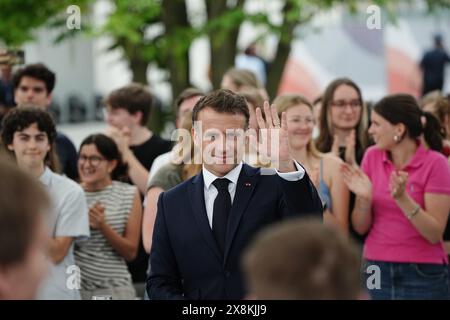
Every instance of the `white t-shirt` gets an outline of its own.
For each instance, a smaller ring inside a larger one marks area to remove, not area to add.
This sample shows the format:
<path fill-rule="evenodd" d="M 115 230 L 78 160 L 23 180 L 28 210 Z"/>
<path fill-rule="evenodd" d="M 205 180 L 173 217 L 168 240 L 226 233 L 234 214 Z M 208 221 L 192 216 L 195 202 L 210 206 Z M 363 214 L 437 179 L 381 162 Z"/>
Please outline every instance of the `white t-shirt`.
<path fill-rule="evenodd" d="M 87 204 L 83 189 L 75 182 L 64 176 L 53 173 L 50 169 L 46 167 L 44 173 L 39 179 L 44 185 L 49 194 L 52 204 L 52 211 L 49 216 L 48 222 L 51 232 L 51 237 L 73 237 L 74 239 L 65 258 L 59 263 L 56 266 L 49 261 L 51 265 L 49 273 L 38 291 L 37 299 L 48 300 L 72 300 L 81 299 L 79 291 L 79 284 L 77 280 L 75 261 L 73 252 L 74 248 L 74 241 L 85 240 L 90 236 L 88 210 Z"/>

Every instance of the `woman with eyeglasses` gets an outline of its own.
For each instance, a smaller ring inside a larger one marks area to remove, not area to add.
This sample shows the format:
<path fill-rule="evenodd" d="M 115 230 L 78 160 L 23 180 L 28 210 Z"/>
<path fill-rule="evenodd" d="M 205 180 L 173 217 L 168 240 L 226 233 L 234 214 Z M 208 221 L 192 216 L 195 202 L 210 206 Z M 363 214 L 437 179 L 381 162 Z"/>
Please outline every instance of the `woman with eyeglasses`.
<path fill-rule="evenodd" d="M 369 137 L 367 132 L 368 126 L 368 112 L 364 104 L 360 88 L 352 80 L 345 78 L 339 78 L 330 83 L 323 94 L 319 125 L 320 132 L 315 144 L 320 152 L 333 152 L 347 163 L 351 164 L 360 163 L 365 150 L 369 145 Z"/>
<path fill-rule="evenodd" d="M 342 160 L 331 153 L 320 153 L 315 147 L 312 137 L 315 121 L 312 104 L 303 96 L 296 94 L 284 94 L 276 98 L 273 103 L 277 107 L 277 111 L 280 117 L 283 112 L 286 112 L 288 136 L 291 151 L 294 158 L 305 167 L 305 169 L 315 185 L 318 191 L 324 206 L 324 221 L 336 226 L 346 234 L 348 233 L 349 218 L 348 220 L 349 191 L 343 180 L 339 170 Z"/>
<path fill-rule="evenodd" d="M 132 279 L 125 261 L 131 261 L 136 257 L 140 236 L 141 218 L 142 210 L 137 187 L 118 181 L 126 176 L 127 168 L 115 143 L 112 139 L 102 134 L 96 134 L 87 137 L 81 144 L 78 162 L 78 168 L 81 184 L 84 190 L 89 209 L 89 222 L 91 230 L 91 238 L 87 241 L 76 246 L 75 251 L 76 261 L 81 270 L 81 293 L 82 299 L 90 299 L 94 296 L 105 295 L 111 296 L 114 300 L 127 300 L 136 298 L 136 293 L 132 283 Z"/>
<path fill-rule="evenodd" d="M 368 112 L 363 100 L 360 88 L 351 80 L 347 78 L 338 78 L 330 83 L 325 90 L 322 99 L 322 105 L 319 122 L 319 135 L 315 142 L 318 150 L 324 153 L 331 152 L 341 158 L 343 161 L 352 165 L 359 165 L 365 151 L 370 144 L 369 136 L 367 131 L 368 127 Z M 364 243 L 364 236 L 357 233 L 353 228 L 351 221 L 351 213 L 353 209 L 355 201 L 355 195 L 351 191 L 350 195 L 348 216 L 349 231 L 352 237 L 361 245 Z"/>

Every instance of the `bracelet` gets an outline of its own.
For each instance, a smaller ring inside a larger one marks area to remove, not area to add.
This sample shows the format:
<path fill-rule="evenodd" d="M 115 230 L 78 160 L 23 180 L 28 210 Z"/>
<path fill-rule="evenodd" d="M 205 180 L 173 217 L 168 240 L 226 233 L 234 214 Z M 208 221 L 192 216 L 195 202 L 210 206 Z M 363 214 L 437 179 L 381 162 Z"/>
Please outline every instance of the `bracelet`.
<path fill-rule="evenodd" d="M 417 215 L 421 208 L 420 205 L 416 205 L 418 206 L 409 214 L 407 214 L 407 218 L 410 220 L 412 220 L 412 218 L 416 215 Z"/>

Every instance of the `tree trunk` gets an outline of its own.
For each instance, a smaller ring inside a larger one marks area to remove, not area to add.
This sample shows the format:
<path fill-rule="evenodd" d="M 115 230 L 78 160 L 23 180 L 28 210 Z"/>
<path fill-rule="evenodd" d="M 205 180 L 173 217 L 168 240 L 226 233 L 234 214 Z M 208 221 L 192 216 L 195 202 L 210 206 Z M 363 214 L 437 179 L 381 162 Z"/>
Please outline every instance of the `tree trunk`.
<path fill-rule="evenodd" d="M 240 23 L 225 31 L 221 30 L 212 30 L 209 35 L 210 43 L 210 54 L 211 58 L 210 71 L 211 81 L 214 89 L 220 88 L 221 81 L 224 74 L 228 69 L 234 66 L 234 62 L 237 51 L 237 43 L 240 27 Z M 232 8 L 227 8 L 227 0 L 206 0 L 206 4 L 209 21 L 216 19 Z M 246 0 L 238 0 L 234 9 L 242 9 Z M 219 32 L 227 32 L 225 37 L 215 35 Z"/>
<path fill-rule="evenodd" d="M 186 5 L 184 0 L 165 0 L 162 2 L 163 10 L 163 14 L 162 16 L 169 42 L 168 45 L 169 50 L 168 51 L 167 64 L 169 73 L 173 99 L 175 99 L 185 88 L 190 86 L 189 71 L 189 49 L 190 45 L 182 46 L 186 39 L 180 39 L 174 34 L 181 29 L 190 27 L 187 15 Z"/>
<path fill-rule="evenodd" d="M 145 85 L 147 85 L 148 84 L 147 75 L 148 62 L 136 56 L 129 58 L 129 66 L 133 74 L 132 79 L 133 82 L 141 83 Z"/>
<path fill-rule="evenodd" d="M 288 12 L 292 11 L 293 7 L 291 1 L 286 1 L 282 11 L 284 21 L 281 30 L 280 35 L 280 39 L 277 46 L 275 58 L 271 64 L 268 76 L 267 83 L 267 90 L 269 95 L 272 99 L 276 97 L 278 90 L 283 74 L 285 66 L 291 50 L 291 43 L 293 39 L 293 33 L 295 28 L 298 23 L 298 20 L 292 21 L 287 21 L 286 16 Z"/>

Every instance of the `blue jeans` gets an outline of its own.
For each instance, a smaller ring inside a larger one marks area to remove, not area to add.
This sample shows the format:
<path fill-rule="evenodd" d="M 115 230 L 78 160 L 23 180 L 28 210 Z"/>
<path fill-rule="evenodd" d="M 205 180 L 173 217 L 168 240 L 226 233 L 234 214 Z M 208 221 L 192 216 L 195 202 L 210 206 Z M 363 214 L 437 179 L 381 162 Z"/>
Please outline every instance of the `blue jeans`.
<path fill-rule="evenodd" d="M 417 263 L 398 263 L 378 261 L 365 261 L 363 268 L 363 274 L 364 284 L 373 300 L 394 300 L 398 299 L 403 300 L 427 299 L 432 300 L 447 300 L 450 298 L 449 285 L 449 270 L 448 265 Z"/>

